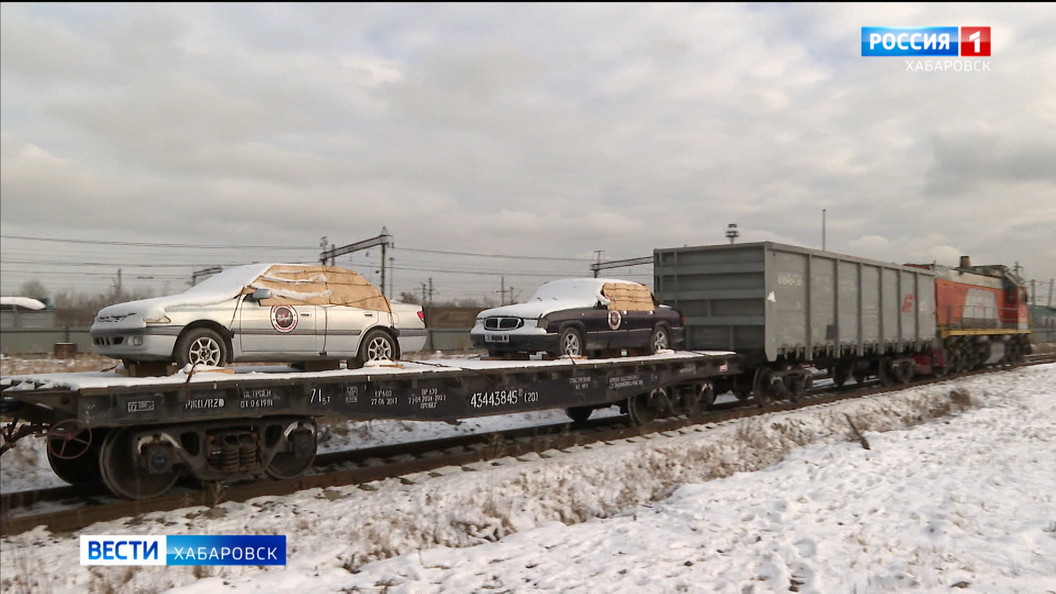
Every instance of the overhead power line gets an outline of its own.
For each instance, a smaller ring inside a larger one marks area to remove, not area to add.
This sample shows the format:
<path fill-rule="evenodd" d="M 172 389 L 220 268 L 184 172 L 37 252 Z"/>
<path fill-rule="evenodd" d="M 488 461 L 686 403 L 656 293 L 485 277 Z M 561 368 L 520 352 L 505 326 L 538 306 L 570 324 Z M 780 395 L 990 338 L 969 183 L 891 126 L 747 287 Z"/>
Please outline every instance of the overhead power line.
<path fill-rule="evenodd" d="M 228 245 L 214 245 L 116 241 L 102 240 L 67 239 L 57 238 L 20 236 L 12 235 L 0 235 L 0 239 L 12 239 L 58 243 L 166 248 L 209 249 L 265 249 L 288 250 L 313 250 L 316 246 L 290 246 L 232 244 Z M 591 258 L 552 257 L 468 252 L 399 247 L 399 251 L 435 254 L 508 259 L 577 262 L 593 262 Z"/>
<path fill-rule="evenodd" d="M 588 258 L 547 257 L 537 256 L 509 255 L 477 253 L 453 251 L 434 250 L 400 247 L 399 251 L 439 254 L 468 256 L 510 259 L 539 260 L 556 261 L 581 262 L 591 262 L 592 260 Z"/>
<path fill-rule="evenodd" d="M 0 235 L 0 239 L 12 239 L 59 243 L 124 246 L 145 247 L 170 248 L 205 249 L 264 249 L 287 250 L 302 250 L 317 249 L 313 246 L 289 246 L 233 244 L 229 245 L 211 245 L 143 242 L 131 242 L 96 240 L 65 239 L 6 235 Z"/>

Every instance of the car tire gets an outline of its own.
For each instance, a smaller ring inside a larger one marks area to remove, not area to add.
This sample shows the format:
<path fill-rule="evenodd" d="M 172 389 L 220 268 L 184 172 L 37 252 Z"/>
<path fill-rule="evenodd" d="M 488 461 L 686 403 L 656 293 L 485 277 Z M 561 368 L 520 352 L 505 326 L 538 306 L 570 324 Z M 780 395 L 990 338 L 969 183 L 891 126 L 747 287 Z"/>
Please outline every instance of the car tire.
<path fill-rule="evenodd" d="M 649 346 L 647 350 L 649 354 L 655 354 L 662 350 L 666 350 L 671 348 L 670 343 L 670 333 L 666 326 L 659 325 L 654 328 L 650 338 Z"/>
<path fill-rule="evenodd" d="M 211 329 L 201 327 L 185 331 L 177 341 L 174 358 L 175 362 L 182 367 L 188 364 L 195 365 L 224 366 L 228 361 L 228 350 L 226 342 L 218 333 Z"/>
<path fill-rule="evenodd" d="M 380 329 L 375 328 L 367 332 L 367 333 L 360 345 L 360 350 L 358 361 L 360 367 L 365 364 L 372 361 L 396 361 L 399 357 L 399 353 L 397 344 L 390 334 Z"/>
<path fill-rule="evenodd" d="M 574 327 L 570 326 L 563 329 L 559 336 L 557 357 L 568 355 L 572 357 L 584 356 L 586 352 L 585 347 L 585 342 L 582 332 Z"/>

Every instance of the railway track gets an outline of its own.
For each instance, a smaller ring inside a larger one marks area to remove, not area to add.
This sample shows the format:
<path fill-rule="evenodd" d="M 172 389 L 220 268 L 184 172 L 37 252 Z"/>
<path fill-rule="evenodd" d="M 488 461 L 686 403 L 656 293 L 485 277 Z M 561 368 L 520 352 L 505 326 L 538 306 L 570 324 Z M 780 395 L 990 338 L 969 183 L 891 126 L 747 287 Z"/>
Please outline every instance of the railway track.
<path fill-rule="evenodd" d="M 659 420 L 644 426 L 633 426 L 626 416 L 601 418 L 577 424 L 571 422 L 318 455 L 309 471 L 303 476 L 288 480 L 252 479 L 224 484 L 195 485 L 189 482 L 179 484 L 169 494 L 147 500 L 119 500 L 110 495 L 102 485 L 72 486 L 10 493 L 0 496 L 0 534 L 9 536 L 44 526 L 54 533 L 71 532 L 96 523 L 153 512 L 161 512 L 196 506 L 212 507 L 227 501 L 242 502 L 256 497 L 288 495 L 306 489 L 356 485 L 369 489 L 370 481 L 401 477 L 457 465 L 468 471 L 474 470 L 470 465 L 506 457 L 520 457 L 533 453 L 545 458 L 548 451 L 633 438 L 669 435 L 675 432 L 704 431 L 704 425 L 782 411 L 789 411 L 1007 369 L 1003 368 L 919 380 L 895 386 L 881 386 L 877 382 L 812 390 L 797 402 L 781 401 L 759 407 L 750 401 L 721 403 L 693 420 L 682 417 Z M 1056 355 L 1030 356 L 1026 366 L 1056 361 Z"/>

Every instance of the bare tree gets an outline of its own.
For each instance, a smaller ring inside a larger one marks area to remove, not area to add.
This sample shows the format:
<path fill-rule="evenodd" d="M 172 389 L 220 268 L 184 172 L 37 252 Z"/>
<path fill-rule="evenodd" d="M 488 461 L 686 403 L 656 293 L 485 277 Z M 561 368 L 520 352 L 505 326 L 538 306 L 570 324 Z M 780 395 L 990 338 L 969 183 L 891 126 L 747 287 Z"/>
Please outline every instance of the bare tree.
<path fill-rule="evenodd" d="M 19 296 L 28 297 L 43 300 L 48 296 L 48 292 L 42 283 L 38 280 L 34 279 L 22 283 L 19 290 Z"/>

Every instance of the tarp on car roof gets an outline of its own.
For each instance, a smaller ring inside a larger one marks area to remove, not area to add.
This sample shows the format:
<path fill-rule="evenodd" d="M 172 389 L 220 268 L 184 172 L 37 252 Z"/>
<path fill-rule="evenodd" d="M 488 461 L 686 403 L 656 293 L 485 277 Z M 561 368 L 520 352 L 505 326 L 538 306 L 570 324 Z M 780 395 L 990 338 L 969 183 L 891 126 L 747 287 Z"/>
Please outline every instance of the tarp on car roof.
<path fill-rule="evenodd" d="M 255 289 L 266 288 L 272 290 L 273 296 L 260 302 L 264 306 L 305 304 L 345 306 L 371 310 L 391 312 L 391 306 L 387 298 L 373 285 L 358 273 L 334 266 L 277 264 L 270 267 L 247 286 L 242 294 L 251 294 Z"/>
<path fill-rule="evenodd" d="M 608 305 L 608 310 L 635 311 L 652 311 L 655 307 L 651 292 L 647 286 L 635 283 L 605 283 L 602 288 L 602 295 L 611 301 Z"/>

